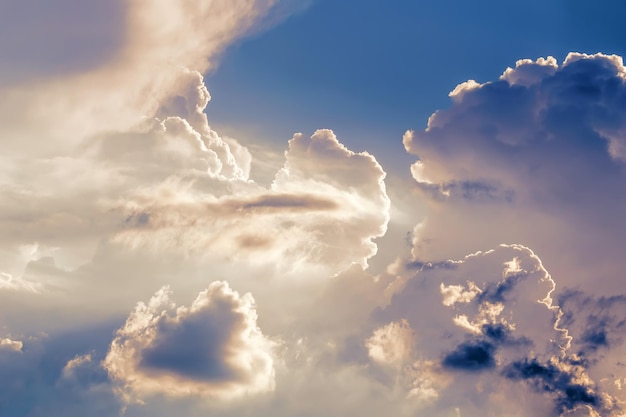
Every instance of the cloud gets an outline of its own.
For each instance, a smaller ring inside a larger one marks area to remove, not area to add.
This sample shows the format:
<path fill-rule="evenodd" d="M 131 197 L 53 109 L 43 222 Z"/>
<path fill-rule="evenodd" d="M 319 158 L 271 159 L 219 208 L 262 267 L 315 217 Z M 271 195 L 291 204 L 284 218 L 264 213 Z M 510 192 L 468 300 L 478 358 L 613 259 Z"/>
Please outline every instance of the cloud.
<path fill-rule="evenodd" d="M 158 291 L 148 304 L 139 303 L 122 328 L 118 330 L 103 365 L 114 380 L 118 381 L 130 400 L 141 400 L 147 396 L 162 395 L 177 397 L 192 396 L 202 396 L 206 398 L 232 398 L 247 394 L 268 392 L 274 389 L 274 374 L 272 342 L 263 335 L 257 325 L 257 316 L 253 298 L 250 294 L 241 296 L 224 282 L 214 282 L 194 300 L 190 307 L 180 307 L 175 310 L 166 287 Z"/>
<path fill-rule="evenodd" d="M 408 131 L 403 138 L 406 149 L 420 158 L 410 169 L 421 194 L 429 203 L 426 219 L 413 230 L 412 252 L 403 275 L 418 270 L 416 277 L 403 279 L 404 285 L 382 316 L 386 320 L 406 318 L 422 339 L 432 342 L 415 348 L 430 358 L 439 357 L 442 368 L 482 388 L 477 392 L 455 383 L 446 389 L 466 397 L 491 402 L 490 410 L 501 406 L 493 402 L 509 389 L 531 389 L 526 395 L 551 401 L 532 411 L 524 403 L 516 406 L 525 415 L 621 415 L 624 404 L 622 391 L 624 343 L 621 335 L 625 316 L 620 276 L 625 265 L 619 251 L 625 244 L 622 214 L 626 208 L 626 195 L 623 190 L 625 159 L 621 152 L 626 111 L 626 72 L 621 57 L 572 53 L 560 64 L 553 58 L 517 61 L 515 68 L 508 68 L 498 80 L 482 83 L 471 80 L 453 89 L 451 106 L 432 115 L 424 131 Z M 447 314 L 431 303 L 418 308 L 409 306 L 410 296 L 417 297 L 418 291 L 441 294 Z M 511 248 L 522 253 L 501 261 L 502 275 L 498 278 L 486 272 L 500 269 L 484 262 Z M 509 240 L 522 241 L 524 245 L 505 245 L 494 251 L 473 252 L 478 248 Z M 489 386 L 486 377 L 498 381 L 499 386 Z M 459 409 L 472 413 L 470 404 L 463 404 Z M 460 261 L 441 261 L 463 255 Z M 431 324 L 421 318 L 428 311 Z"/>
<path fill-rule="evenodd" d="M 87 3 L 77 0 L 62 0 L 51 6 L 48 2 L 40 0 L 27 0 L 22 2 L 3 5 L 5 11 L 0 18 L 0 55 L 3 59 L 0 63 L 0 86 L 65 74 L 89 70 L 114 57 L 121 46 L 126 30 L 124 26 L 124 2 L 117 0 L 97 0 Z M 45 26 L 40 23 L 46 21 Z"/>
<path fill-rule="evenodd" d="M 33 283 L 18 277 L 17 278 L 8 273 L 0 272 L 0 290 L 26 291 L 29 292 L 37 292 L 38 283 Z"/>
<path fill-rule="evenodd" d="M 211 128 L 204 112 L 211 98 L 201 75 L 214 68 L 223 48 L 254 25 L 273 2 L 246 0 L 174 1 L 105 3 L 94 0 L 95 13 L 75 5 L 82 19 L 79 34 L 56 34 L 42 44 L 40 28 L 28 19 L 41 69 L 21 71 L 29 62 L 19 60 L 0 70 L 0 135 L 4 138 L 0 172 L 0 259 L 3 323 L 23 340 L 23 352 L 1 348 L 3 358 L 20 357 L 21 361 L 2 360 L 1 405 L 10 404 L 9 415 L 117 415 L 124 406 L 130 415 L 196 414 L 208 409 L 212 414 L 239 415 L 258 410 L 266 415 L 292 415 L 318 409 L 328 414 L 335 408 L 383 411 L 397 397 L 370 377 L 362 335 L 372 334 L 367 317 L 383 285 L 362 270 L 377 250 L 375 239 L 385 234 L 390 215 L 384 170 L 370 153 L 349 151 L 329 129 L 292 137 L 271 185 L 259 185 L 251 170 L 253 154 L 234 139 L 223 137 Z M 290 335 L 302 336 L 310 362 L 277 354 L 273 343 L 258 329 L 254 300 L 230 289 L 230 285 L 254 292 L 262 316 L 258 322 L 280 336 L 282 350 L 299 346 Z M 188 307 L 175 307 L 167 290 L 159 292 L 148 304 L 139 304 L 123 324 L 116 321 L 150 290 L 169 284 L 183 298 L 208 286 L 204 270 L 225 281 L 212 284 Z M 53 55 L 61 43 L 69 47 L 101 16 L 105 20 L 84 49 L 72 47 L 67 60 Z M 413 378 L 414 398 L 432 397 L 427 379 Z M 41 341 L 37 353 L 26 336 L 43 331 L 58 336 Z M 336 399 L 324 404 L 308 401 L 312 389 Z M 344 302 L 354 296 L 354 284 L 361 284 L 361 305 Z M 99 320 L 114 322 L 117 331 L 111 342 L 111 328 L 96 326 Z M 48 23 L 63 26 L 71 16 L 62 13 Z M 22 14 L 38 1 L 13 6 Z M 313 299 L 329 307 L 324 312 L 311 308 Z M 371 392 L 381 392 L 381 398 L 370 398 Z M 48 47 L 51 55 L 37 53 Z"/>
<path fill-rule="evenodd" d="M 560 295 L 557 283 L 534 252 L 523 245 L 501 245 L 494 249 L 472 253 L 461 259 L 432 262 L 408 262 L 397 279 L 401 282 L 388 305 L 379 307 L 372 316 L 374 321 L 392 323 L 379 328 L 367 342 L 369 348 L 383 358 L 382 342 L 397 333 L 390 330 L 411 329 L 410 353 L 401 356 L 411 358 L 418 370 L 420 364 L 428 364 L 436 374 L 450 376 L 451 380 L 431 378 L 430 386 L 437 394 L 431 407 L 442 412 L 453 405 L 457 406 L 463 415 L 484 415 L 486 408 L 521 415 L 534 414 L 556 416 L 587 412 L 593 415 L 619 416 L 622 408 L 621 395 L 616 386 L 623 377 L 617 358 L 623 356 L 620 327 L 622 322 L 621 297 L 595 301 L 582 293 L 566 291 Z M 603 355 L 595 355 L 589 344 L 590 329 L 610 333 L 612 352 L 604 344 L 596 349 L 604 349 Z M 531 406 L 523 403 L 508 404 L 506 391 L 530 390 L 523 396 L 537 401 Z M 391 344 L 399 348 L 405 343 Z"/>
<path fill-rule="evenodd" d="M 23 342 L 18 340 L 13 340 L 9 338 L 3 338 L 5 339 L 0 339 L 0 350 L 5 350 L 10 351 L 21 352 L 23 348 Z"/>
<path fill-rule="evenodd" d="M 591 355 L 599 349 L 609 349 L 624 344 L 624 339 L 621 335 L 626 325 L 626 295 L 620 295 L 595 297 L 580 291 L 570 290 L 560 293 L 558 301 L 564 312 L 563 320 L 576 340 L 576 347 L 580 350 L 580 354 Z"/>
<path fill-rule="evenodd" d="M 464 342 L 457 346 L 454 351 L 447 353 L 442 360 L 442 364 L 445 368 L 449 368 L 457 370 L 476 371 L 495 367 L 495 361 L 493 356 L 495 352 L 495 346 L 487 341 L 480 340 L 475 342 Z"/>
<path fill-rule="evenodd" d="M 54 34 L 49 41 L 38 42 L 34 39 L 35 51 L 44 50 L 43 56 L 53 55 L 54 47 L 46 50 L 51 45 L 75 45 L 83 32 L 93 34 L 95 39 L 74 49 L 75 59 L 62 60 L 54 56 L 42 63 L 52 69 L 50 74 L 42 70 L 35 84 L 28 78 L 1 87 L 0 114 L 2 136 L 10 139 L 5 144 L 5 152 L 18 153 L 26 146 L 32 146 L 31 155 L 56 153 L 61 149 L 66 151 L 87 137 L 105 130 L 126 130 L 142 118 L 148 118 L 158 110 L 163 100 L 177 90 L 189 69 L 204 72 L 214 67 L 223 48 L 248 30 L 258 18 L 266 13 L 274 2 L 261 0 L 161 1 L 146 3 L 140 0 L 105 2 L 95 1 L 93 10 L 82 7 L 71 0 L 63 0 L 70 9 L 59 8 L 51 14 L 59 19 L 46 17 Z M 6 39 L 46 37 L 41 27 L 33 22 L 29 26 L 5 25 Z M 16 15 L 27 15 L 32 7 L 50 12 L 49 8 L 34 0 L 15 6 Z M 84 19 L 83 26 L 75 25 L 76 17 L 69 10 L 74 10 Z M 8 68 L 6 72 L 13 74 L 20 73 L 20 59 L 16 68 Z M 39 13 L 26 18 L 26 23 L 43 18 Z M 79 33 L 67 33 L 68 26 L 73 28 Z M 55 63 L 59 61 L 65 62 L 60 69 Z M 105 24 L 100 23 L 100 18 L 108 18 Z M 67 19 L 72 19 L 72 25 L 66 25 Z M 46 140 L 34 141 L 43 136 Z"/>
<path fill-rule="evenodd" d="M 607 294 L 616 288 L 614 277 L 622 270 L 618 248 L 623 247 L 625 232 L 621 215 L 626 209 L 626 196 L 623 192 L 625 157 L 622 151 L 626 128 L 626 70 L 620 57 L 614 55 L 570 53 L 560 65 L 554 58 L 518 61 L 515 67 L 506 69 L 499 79 L 482 83 L 471 81 L 459 85 L 451 94 L 451 107 L 433 113 L 424 131 L 408 131 L 403 138 L 408 152 L 420 158 L 411 169 L 417 188 L 430 204 L 426 217 L 414 236 L 414 255 L 418 260 L 455 258 L 484 247 L 493 247 L 503 241 L 521 242 L 537 251 L 557 276 L 567 277 L 569 283 Z M 601 276 L 590 289 L 588 279 L 590 275 Z M 587 236 L 603 236 L 599 244 Z M 568 241 L 568 250 L 562 251 L 562 241 Z"/>
<path fill-rule="evenodd" d="M 375 330 L 371 337 L 366 340 L 366 346 L 371 359 L 382 364 L 400 366 L 409 360 L 412 354 L 414 342 L 413 340 L 415 336 L 413 331 L 406 320 L 402 320 L 398 322 L 394 322 Z"/>
<path fill-rule="evenodd" d="M 542 363 L 534 359 L 526 359 L 526 360 L 509 364 L 504 371 L 505 378 L 530 381 L 533 385 L 534 389 L 554 397 L 556 412 L 559 416 L 566 411 L 582 409 L 586 406 L 599 411 L 606 415 L 612 410 L 604 408 L 601 396 L 597 394 L 594 385 L 585 374 L 584 367 L 557 360 L 552 360 L 547 363 Z"/>

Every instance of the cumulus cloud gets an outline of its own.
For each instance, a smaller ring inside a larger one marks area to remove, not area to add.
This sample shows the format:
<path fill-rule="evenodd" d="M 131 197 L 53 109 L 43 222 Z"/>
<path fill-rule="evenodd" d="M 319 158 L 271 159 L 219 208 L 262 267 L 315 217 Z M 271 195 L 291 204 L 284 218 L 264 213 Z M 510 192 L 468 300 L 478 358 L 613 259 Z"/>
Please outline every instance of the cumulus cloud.
<path fill-rule="evenodd" d="M 418 363 L 429 363 L 439 374 L 453 376 L 452 380 L 432 379 L 431 386 L 436 395 L 432 408 L 441 411 L 455 404 L 463 415 L 483 415 L 485 408 L 522 415 L 533 412 L 543 415 L 558 416 L 586 411 L 603 415 L 620 415 L 622 395 L 605 380 L 608 376 L 612 382 L 620 380 L 621 374 L 596 367 L 596 362 L 577 347 L 586 345 L 584 328 L 589 327 L 600 330 L 600 326 L 582 323 L 576 331 L 575 321 L 590 316 L 612 327 L 611 338 L 619 338 L 620 314 L 604 314 L 612 320 L 598 318 L 581 310 L 573 311 L 566 307 L 566 298 L 573 306 L 576 296 L 556 297 L 557 283 L 544 266 L 542 260 L 530 249 L 521 245 L 501 245 L 495 249 L 473 253 L 461 259 L 427 263 L 407 262 L 403 273 L 402 285 L 396 289 L 389 305 L 378 309 L 374 316 L 376 320 L 393 322 L 377 330 L 367 342 L 372 358 L 383 357 L 382 342 L 401 329 L 413 329 L 417 337 L 411 337 L 410 357 Z M 538 399 L 531 408 L 523 403 L 509 404 L 501 397 L 507 390 L 529 390 L 525 395 Z M 614 359 L 623 352 L 618 348 L 610 354 Z M 603 300 L 604 305 L 617 303 L 617 299 L 610 302 Z M 473 405 L 478 402 L 485 405 L 475 409 Z M 400 342 L 395 347 L 406 346 Z"/>
<path fill-rule="evenodd" d="M 232 270 L 233 263 L 238 263 L 237 274 L 223 272 L 222 277 L 247 282 L 247 267 L 275 268 L 283 275 L 330 276 L 356 263 L 362 265 L 378 251 L 374 240 L 386 232 L 390 204 L 384 183 L 385 173 L 372 155 L 348 151 L 329 130 L 318 131 L 311 138 L 298 134 L 290 141 L 284 164 L 269 187 L 260 185 L 250 177 L 252 154 L 236 140 L 222 137 L 210 127 L 204 112 L 210 97 L 199 71 L 178 67 L 169 88 L 152 97 L 157 103 L 126 124 L 108 124 L 105 117 L 89 125 L 90 132 L 42 119 L 39 124 L 57 127 L 73 140 L 68 153 L 63 146 L 54 146 L 55 154 L 48 157 L 30 156 L 18 149 L 18 157 L 6 155 L 0 178 L 3 217 L 0 221 L 0 288 L 40 294 L 40 298 L 7 299 L 5 304 L 43 310 L 42 319 L 65 309 L 55 307 L 82 304 L 83 297 L 97 287 L 102 297 L 91 307 L 119 314 L 146 288 L 143 260 L 153 265 L 148 274 L 156 285 L 166 285 L 183 259 L 191 259 L 215 270 Z M 109 283 L 113 274 L 129 288 L 123 300 Z M 127 108 L 118 102 L 107 110 L 126 114 Z M 111 89 L 116 95 L 124 90 L 122 85 Z M 20 248 L 37 247 L 28 255 Z M 40 137 L 53 140 L 51 131 Z M 266 274 L 272 279 L 277 277 L 276 271 Z M 104 300 L 119 299 L 116 304 Z"/>
<path fill-rule="evenodd" d="M 476 392 L 454 383 L 447 389 L 489 402 L 491 411 L 503 405 L 499 400 L 510 389 L 528 390 L 527 395 L 539 399 L 532 411 L 524 404 L 511 405 L 506 412 L 563 416 L 622 415 L 624 404 L 622 387 L 624 344 L 621 335 L 624 313 L 619 279 L 625 265 L 619 251 L 626 244 L 622 218 L 626 203 L 624 188 L 623 128 L 626 112 L 626 72 L 621 57 L 572 53 L 560 65 L 556 59 L 520 60 L 497 80 L 483 83 L 472 80 L 461 84 L 451 92 L 452 106 L 432 114 L 424 131 L 408 131 L 403 138 L 406 149 L 420 159 L 410 168 L 419 190 L 429 203 L 426 219 L 413 230 L 411 260 L 407 262 L 407 271 L 419 269 L 417 276 L 403 281 L 389 308 L 382 317 L 397 320 L 400 312 L 420 334 L 433 327 L 440 330 L 426 333 L 425 340 L 433 341 L 429 357 L 438 357 L 443 370 L 482 388 Z M 415 297 L 418 289 L 435 293 L 437 284 L 443 305 L 408 309 L 407 291 Z M 514 240 L 526 245 L 504 245 L 493 251 L 471 253 L 460 261 L 440 261 L 475 251 L 482 246 Z M 484 262 L 510 250 L 520 252 L 500 261 L 500 267 Z M 464 403 L 461 413 L 481 413 Z M 447 310 L 441 321 L 434 312 L 443 307 Z M 432 323 L 417 318 L 427 310 Z M 416 345 L 417 351 L 428 352 L 431 346 Z M 489 271 L 501 270 L 501 276 L 489 278 Z M 487 377 L 499 381 L 497 387 L 485 382 Z"/>
<path fill-rule="evenodd" d="M 198 252 L 210 250 L 226 257 L 248 257 L 263 262 L 283 263 L 290 268 L 299 263 L 316 263 L 342 269 L 353 263 L 365 264 L 368 259 L 376 253 L 374 238 L 384 235 L 389 217 L 389 202 L 383 181 L 385 173 L 373 157 L 367 153 L 358 154 L 346 149 L 330 130 L 321 130 L 308 139 L 299 133 L 291 140 L 289 150 L 285 152 L 286 161 L 268 190 L 240 176 L 223 177 L 215 173 L 171 180 L 126 197 L 119 205 L 127 222 L 113 239 L 133 246 L 156 245 Z"/>
<path fill-rule="evenodd" d="M 398 322 L 394 322 L 375 330 L 371 337 L 366 341 L 366 345 L 370 358 L 375 361 L 383 364 L 396 365 L 401 365 L 411 357 L 414 343 L 414 333 L 407 321 L 404 319 Z"/>
<path fill-rule="evenodd" d="M 625 158 L 621 151 L 624 142 L 626 121 L 626 72 L 621 58 L 613 55 L 572 53 L 560 64 L 553 58 L 517 61 L 515 68 L 507 68 L 499 79 L 482 83 L 472 81 L 459 85 L 451 94 L 452 106 L 433 113 L 424 131 L 408 131 L 403 138 L 406 149 L 420 159 L 410 169 L 420 191 L 429 201 L 429 213 L 414 237 L 414 255 L 419 259 L 437 259 L 460 256 L 484 247 L 492 247 L 503 241 L 522 242 L 536 250 L 557 276 L 567 276 L 572 285 L 589 285 L 588 275 L 603 275 L 599 282 L 594 283 L 594 291 L 611 292 L 614 285 L 611 276 L 617 276 L 622 269 L 615 260 L 620 258 L 618 248 L 623 247 L 625 232 L 621 215 L 626 208 L 626 196 L 623 191 Z M 603 236 L 600 246 L 590 235 Z M 567 251 L 561 250 L 563 240 L 569 242 Z"/>
<path fill-rule="evenodd" d="M 248 394 L 267 392 L 274 389 L 274 374 L 272 342 L 263 335 L 257 324 L 257 316 L 253 298 L 250 294 L 241 295 L 232 289 L 224 282 L 214 282 L 194 300 L 190 307 L 174 308 L 167 287 L 158 291 L 148 304 L 139 303 L 122 328 L 118 330 L 103 365 L 112 377 L 121 384 L 123 390 L 131 400 L 139 400 L 150 395 L 183 396 L 201 396 L 213 398 L 230 398 Z"/>

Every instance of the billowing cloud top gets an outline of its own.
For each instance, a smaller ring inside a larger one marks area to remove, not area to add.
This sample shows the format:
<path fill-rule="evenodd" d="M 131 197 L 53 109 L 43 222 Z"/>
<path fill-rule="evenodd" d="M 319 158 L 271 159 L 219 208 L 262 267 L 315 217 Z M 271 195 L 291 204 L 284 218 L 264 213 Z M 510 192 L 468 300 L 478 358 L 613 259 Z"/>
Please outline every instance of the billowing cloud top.
<path fill-rule="evenodd" d="M 626 70 L 620 57 L 571 53 L 560 66 L 554 58 L 518 61 L 515 68 L 508 68 L 498 80 L 481 84 L 473 81 L 461 84 L 450 94 L 453 100 L 450 108 L 433 113 L 425 131 L 408 131 L 403 138 L 406 149 L 420 158 L 412 167 L 412 174 L 424 196 L 429 199 L 433 212 L 416 232 L 420 237 L 415 250 L 420 257 L 429 259 L 456 256 L 504 242 L 522 242 L 538 251 L 558 275 L 571 275 L 570 280 L 578 285 L 588 285 L 587 277 L 602 268 L 602 276 L 621 273 L 612 260 L 618 258 L 626 230 L 621 216 L 626 210 L 626 196 L 623 185 L 626 178 L 626 155 L 623 151 L 626 128 Z M 610 281 L 599 283 L 606 293 L 612 290 Z M 590 236 L 602 236 L 603 243 L 600 248 Z M 570 243 L 567 251 L 559 250 L 564 239 Z M 561 268 L 566 264 L 575 264 L 575 270 Z M 507 223 L 507 227 L 490 227 L 495 223 Z"/>

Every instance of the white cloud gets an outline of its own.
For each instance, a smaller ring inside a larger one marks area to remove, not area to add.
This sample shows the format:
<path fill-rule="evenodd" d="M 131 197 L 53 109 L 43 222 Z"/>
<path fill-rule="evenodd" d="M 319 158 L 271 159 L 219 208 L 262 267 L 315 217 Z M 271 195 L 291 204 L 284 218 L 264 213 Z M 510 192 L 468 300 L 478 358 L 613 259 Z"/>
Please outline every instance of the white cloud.
<path fill-rule="evenodd" d="M 405 335 L 411 334 L 411 360 L 415 361 L 413 367 L 422 370 L 421 375 L 441 375 L 425 379 L 432 395 L 425 403 L 440 413 L 457 406 L 463 416 L 481 416 L 488 410 L 498 415 L 505 412 L 511 415 L 564 415 L 582 409 L 608 416 L 620 416 L 620 395 L 612 381 L 622 376 L 615 363 L 616 358 L 623 354 L 623 342 L 618 329 L 621 325 L 623 298 L 603 299 L 594 304 L 581 293 L 571 293 L 562 299 L 555 296 L 559 288 L 539 257 L 531 250 L 521 245 L 501 245 L 495 249 L 472 253 L 461 259 L 427 263 L 411 261 L 401 273 L 404 283 L 388 304 L 374 315 L 375 321 L 392 323 L 379 328 L 366 342 L 371 358 L 378 361 L 402 358 L 407 362 Z M 533 401 L 511 401 L 507 399 L 510 392 L 524 390 L 522 397 Z M 602 362 L 586 352 L 594 351 L 589 345 L 602 348 Z M 406 379 L 410 374 L 404 369 L 399 375 Z"/>
<path fill-rule="evenodd" d="M 145 2 L 140 0 L 131 0 L 122 4 L 117 3 L 110 9 L 116 9 L 111 24 L 122 24 L 122 38 L 115 45 L 112 52 L 99 57 L 98 65 L 66 71 L 34 84 L 28 80 L 3 87 L 0 102 L 1 135 L 11 139 L 3 144 L 6 151 L 20 151 L 29 145 L 31 155 L 48 154 L 70 149 L 86 137 L 104 130 L 126 130 L 143 117 L 148 118 L 158 110 L 164 99 L 177 90 L 189 69 L 203 72 L 214 67 L 223 48 L 248 30 L 257 18 L 265 13 L 272 4 L 272 0 L 215 0 L 187 2 L 182 0 Z M 24 28 L 9 25 L 8 38 L 20 37 Z M 69 9 L 60 9 L 59 14 L 70 13 Z M 64 24 L 65 17 L 55 24 Z"/>
<path fill-rule="evenodd" d="M 370 338 L 366 340 L 366 346 L 371 359 L 382 364 L 394 366 L 401 366 L 411 358 L 413 352 L 415 334 L 407 321 L 403 319 L 399 321 L 390 323 L 382 327 L 375 330 Z"/>
<path fill-rule="evenodd" d="M 339 143 L 331 131 L 317 131 L 310 139 L 298 134 L 290 142 L 290 148 L 285 154 L 285 167 L 278 172 L 269 190 L 244 179 L 242 172 L 226 178 L 217 171 L 202 175 L 202 169 L 191 175 L 178 174 L 153 187 L 146 187 L 124 197 L 123 201 L 111 203 L 114 209 L 119 206 L 128 223 L 113 239 L 135 247 L 145 245 L 197 253 L 209 250 L 225 257 L 284 265 L 289 270 L 300 264 L 316 264 L 332 266 L 335 271 L 348 267 L 352 263 L 364 264 L 377 251 L 372 239 L 384 235 L 389 217 L 389 202 L 383 180 L 386 174 L 370 154 L 356 154 Z M 207 165 L 221 167 L 224 159 L 212 154 L 215 162 Z M 167 166 L 160 158 L 152 163 L 159 169 Z M 171 158 L 172 151 L 163 154 Z"/>
<path fill-rule="evenodd" d="M 194 300 L 190 307 L 173 307 L 167 288 L 159 290 L 148 304 L 139 303 L 122 328 L 118 330 L 103 364 L 113 379 L 120 383 L 123 391 L 131 401 L 139 401 L 146 397 L 160 395 L 177 397 L 194 396 L 222 399 L 272 391 L 275 387 L 272 342 L 263 335 L 257 324 L 257 314 L 251 294 L 240 295 L 224 282 L 214 282 Z"/>
<path fill-rule="evenodd" d="M 13 340 L 9 338 L 2 338 L 4 339 L 0 339 L 0 350 L 6 350 L 18 352 L 22 351 L 23 347 L 23 342 L 18 340 Z"/>

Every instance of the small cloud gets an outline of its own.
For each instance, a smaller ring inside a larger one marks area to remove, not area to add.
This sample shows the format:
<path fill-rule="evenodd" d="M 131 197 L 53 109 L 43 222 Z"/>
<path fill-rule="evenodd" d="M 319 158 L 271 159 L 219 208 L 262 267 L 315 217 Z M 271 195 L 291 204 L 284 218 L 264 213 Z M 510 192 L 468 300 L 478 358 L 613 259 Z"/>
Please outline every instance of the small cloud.
<path fill-rule="evenodd" d="M 374 361 L 381 364 L 400 367 L 408 362 L 412 355 L 415 342 L 415 334 L 406 320 L 401 320 L 397 322 L 393 322 L 375 330 L 370 338 L 366 340 L 365 345 L 368 350 L 369 357 Z"/>
<path fill-rule="evenodd" d="M 169 290 L 164 288 L 157 292 L 148 304 L 139 303 L 122 328 L 118 330 L 103 364 L 111 377 L 120 384 L 122 391 L 132 400 L 140 400 L 146 396 L 163 395 L 177 397 L 196 396 L 222 399 L 270 391 L 274 389 L 273 345 L 262 333 L 256 324 L 257 316 L 253 298 L 250 294 L 242 295 L 233 290 L 224 282 L 214 282 L 206 290 L 201 292 L 190 307 L 179 307 L 175 309 L 169 298 Z"/>
<path fill-rule="evenodd" d="M 13 340 L 9 338 L 3 338 L 5 339 L 0 339 L 0 351 L 4 350 L 7 351 L 21 352 L 23 348 L 23 342 L 18 340 Z"/>

